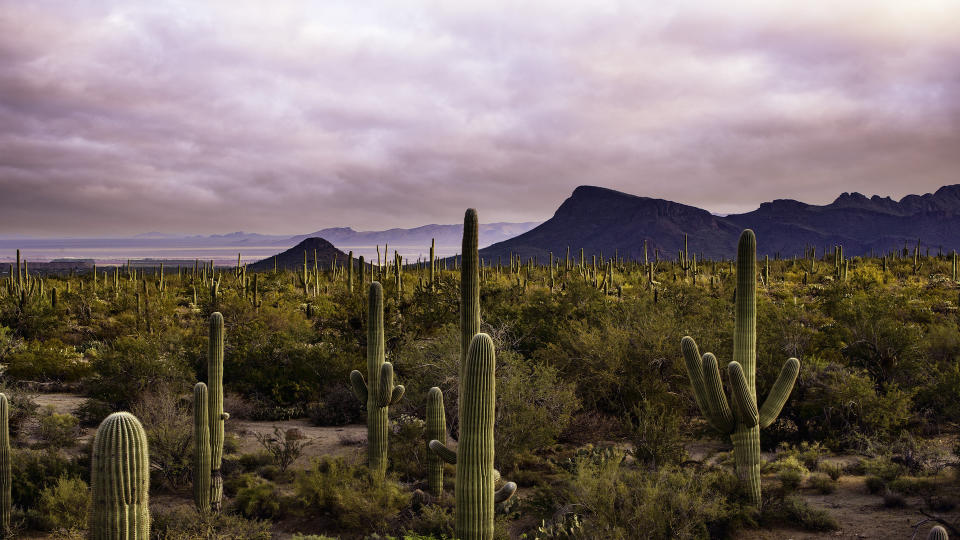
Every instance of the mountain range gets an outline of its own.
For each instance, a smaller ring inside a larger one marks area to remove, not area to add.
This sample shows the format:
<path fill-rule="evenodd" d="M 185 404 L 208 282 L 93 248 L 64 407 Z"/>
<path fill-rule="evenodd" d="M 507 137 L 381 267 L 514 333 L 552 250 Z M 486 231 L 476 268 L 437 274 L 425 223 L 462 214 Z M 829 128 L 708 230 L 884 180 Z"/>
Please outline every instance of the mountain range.
<path fill-rule="evenodd" d="M 758 254 L 790 256 L 803 254 L 806 246 L 815 246 L 818 252 L 835 245 L 843 245 L 846 254 L 855 255 L 884 252 L 908 244 L 912 247 L 919 241 L 930 249 L 960 250 L 960 184 L 942 187 L 932 194 L 906 196 L 898 201 L 885 197 L 867 197 L 859 193 L 844 193 L 828 205 L 813 205 L 789 199 L 780 199 L 761 204 L 756 211 L 720 217 L 700 208 L 666 200 L 637 196 L 597 186 L 580 186 L 564 201 L 551 218 L 527 232 L 480 250 L 481 257 L 489 261 L 515 254 L 525 258 L 537 256 L 542 261 L 551 252 L 562 258 L 570 247 L 572 257 L 579 257 L 579 249 L 584 248 L 588 257 L 601 252 L 607 257 L 616 254 L 642 260 L 645 240 L 652 259 L 657 249 L 661 258 L 675 258 L 686 233 L 690 251 L 710 257 L 730 257 L 734 252 L 739 233 L 748 227 L 756 232 Z"/>

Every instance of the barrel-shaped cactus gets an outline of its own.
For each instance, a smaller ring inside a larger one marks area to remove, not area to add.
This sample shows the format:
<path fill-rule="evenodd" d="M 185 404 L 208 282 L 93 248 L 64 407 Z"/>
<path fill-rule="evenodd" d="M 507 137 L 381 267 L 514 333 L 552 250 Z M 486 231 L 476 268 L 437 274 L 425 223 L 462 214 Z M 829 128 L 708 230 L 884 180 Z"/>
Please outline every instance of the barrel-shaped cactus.
<path fill-rule="evenodd" d="M 109 415 L 99 426 L 94 440 L 91 467 L 91 490 L 90 535 L 93 540 L 148 540 L 150 535 L 149 490 L 149 460 L 146 434 L 139 420 L 130 413 L 120 412 Z"/>
<path fill-rule="evenodd" d="M 447 439 L 446 421 L 442 390 L 437 387 L 433 387 L 429 390 L 427 398 L 425 438 L 429 447 L 429 441 L 436 440 L 445 444 Z M 427 451 L 427 478 L 429 493 L 436 497 L 441 496 L 443 491 L 443 460 L 433 452 Z"/>
<path fill-rule="evenodd" d="M 949 536 L 945 528 L 940 525 L 935 525 L 929 532 L 927 538 L 929 540 L 948 540 Z"/>
<path fill-rule="evenodd" d="M 11 448 L 9 436 L 9 403 L 5 394 L 0 393 L 0 538 L 12 538 L 11 521 L 12 481 Z"/>
<path fill-rule="evenodd" d="M 193 402 L 194 412 L 194 469 L 193 490 L 195 506 L 199 512 L 206 512 L 210 510 L 211 502 L 211 448 L 209 414 L 208 391 L 206 384 L 199 382 L 195 385 Z"/>
<path fill-rule="evenodd" d="M 512 482 L 507 482 L 497 491 L 493 487 L 499 476 L 494 467 L 495 379 L 495 352 L 493 342 L 487 334 L 479 333 L 473 338 L 468 351 L 459 403 L 460 435 L 457 452 L 450 450 L 440 440 L 430 440 L 430 450 L 446 462 L 457 465 L 455 493 L 455 508 L 456 537 L 462 540 L 492 540 L 494 531 L 494 507 L 496 503 L 506 501 L 516 492 L 517 486 Z"/>
<path fill-rule="evenodd" d="M 223 455 L 224 431 L 224 422 L 229 416 L 223 409 L 223 384 L 224 338 L 224 318 L 218 311 L 210 316 L 208 364 L 208 415 L 211 453 L 210 451 L 211 488 L 210 506 L 213 511 L 218 512 L 222 509 L 223 481 L 220 469 Z"/>
<path fill-rule="evenodd" d="M 795 357 L 787 360 L 762 407 L 758 408 L 755 378 L 756 356 L 756 241 L 753 231 L 748 229 L 741 234 L 738 245 L 735 308 L 735 326 L 733 344 L 733 361 L 727 365 L 733 405 L 732 409 L 728 404 L 715 356 L 709 352 L 701 356 L 694 340 L 689 335 L 682 338 L 681 347 L 697 404 L 712 427 L 732 437 L 736 472 L 746 487 L 752 503 L 759 506 L 761 499 L 759 430 L 775 422 L 792 389 L 801 365 Z"/>
<path fill-rule="evenodd" d="M 383 294 L 381 284 L 375 281 L 369 285 L 368 309 L 367 368 L 368 376 L 366 381 L 358 370 L 351 371 L 350 378 L 354 392 L 361 401 L 366 403 L 367 411 L 368 441 L 368 466 L 375 475 L 382 477 L 386 471 L 388 460 L 387 456 L 388 444 L 389 405 L 396 403 L 403 397 L 404 385 L 393 385 L 393 365 L 389 362 L 385 362 L 385 351 L 383 317 Z"/>

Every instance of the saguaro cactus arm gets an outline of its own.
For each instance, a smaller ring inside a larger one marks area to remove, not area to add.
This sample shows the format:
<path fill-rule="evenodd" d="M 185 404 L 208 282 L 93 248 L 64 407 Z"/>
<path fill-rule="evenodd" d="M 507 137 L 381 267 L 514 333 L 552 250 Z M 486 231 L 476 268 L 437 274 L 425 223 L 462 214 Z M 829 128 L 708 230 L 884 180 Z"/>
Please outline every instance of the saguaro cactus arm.
<path fill-rule="evenodd" d="M 362 403 L 366 405 L 368 398 L 368 388 L 362 374 L 358 370 L 354 370 L 349 374 L 353 392 Z"/>
<path fill-rule="evenodd" d="M 450 449 L 445 446 L 445 444 L 437 440 L 431 440 L 429 443 L 429 447 L 431 451 L 445 462 L 453 465 L 457 465 L 457 455 L 456 451 Z"/>
<path fill-rule="evenodd" d="M 494 493 L 494 503 L 497 504 L 504 502 L 508 500 L 516 493 L 517 489 L 517 484 L 513 482 L 506 482 L 501 488 Z"/>
<path fill-rule="evenodd" d="M 728 373 L 730 378 L 731 388 L 731 393 L 734 399 L 737 420 L 746 427 L 753 427 L 757 425 L 759 420 L 759 414 L 756 403 L 755 397 L 751 394 L 745 374 L 740 364 L 734 361 L 728 364 Z"/>
<path fill-rule="evenodd" d="M 800 369 L 800 363 L 798 359 L 794 358 L 790 358 L 785 363 L 767 398 L 759 411 L 759 424 L 761 428 L 766 428 L 775 421 L 791 393 Z"/>
<path fill-rule="evenodd" d="M 720 379 L 716 361 L 712 354 L 701 356 L 694 340 L 686 335 L 681 342 L 682 350 L 694 394 L 695 401 L 710 425 L 722 433 L 730 433 L 734 430 L 733 416 L 728 405 Z"/>
<path fill-rule="evenodd" d="M 386 407 L 395 403 L 401 399 L 405 391 L 404 385 L 394 385 L 394 376 L 392 363 L 388 362 L 384 362 L 380 368 L 379 383 L 379 390 L 377 396 L 377 404 L 381 407 Z"/>

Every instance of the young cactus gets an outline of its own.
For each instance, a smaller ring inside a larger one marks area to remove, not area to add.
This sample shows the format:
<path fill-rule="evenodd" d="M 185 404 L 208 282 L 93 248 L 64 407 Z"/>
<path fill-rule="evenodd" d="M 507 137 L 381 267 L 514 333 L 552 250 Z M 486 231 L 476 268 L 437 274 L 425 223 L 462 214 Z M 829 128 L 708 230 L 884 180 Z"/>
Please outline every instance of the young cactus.
<path fill-rule="evenodd" d="M 927 540 L 949 540 L 949 536 L 945 528 L 940 525 L 936 525 L 928 532 Z"/>
<path fill-rule="evenodd" d="M 427 477 L 429 493 L 436 498 L 443 494 L 443 460 L 437 455 L 429 451 L 429 444 L 433 439 L 445 444 L 447 439 L 446 421 L 442 390 L 437 387 L 432 387 L 429 391 L 426 412 L 426 426 L 425 437 L 427 442 L 428 450 L 426 459 L 427 463 Z"/>
<path fill-rule="evenodd" d="M 90 536 L 92 540 L 148 540 L 150 535 L 149 490 L 149 460 L 146 434 L 139 420 L 130 413 L 120 412 L 109 415 L 98 427 L 94 441 L 91 465 L 91 490 L 92 502 L 90 516 Z"/>
<path fill-rule="evenodd" d="M 393 364 L 384 361 L 385 355 L 383 316 L 383 296 L 381 284 L 375 281 L 369 285 L 368 315 L 367 364 L 368 377 L 366 382 L 358 370 L 351 371 L 350 378 L 354 392 L 361 401 L 366 403 L 368 432 L 368 466 L 373 473 L 380 477 L 384 476 L 387 467 L 388 433 L 388 407 L 400 401 L 405 390 L 403 385 L 393 385 Z"/>
<path fill-rule="evenodd" d="M 430 440 L 429 447 L 435 454 L 446 462 L 457 465 L 455 492 L 455 505 L 456 537 L 462 540 L 492 540 L 494 531 L 494 505 L 509 499 L 516 492 L 517 486 L 512 482 L 506 482 L 498 491 L 493 490 L 499 475 L 494 468 L 495 376 L 495 354 L 493 342 L 487 334 L 478 333 L 471 342 L 464 371 L 463 391 L 460 396 L 460 435 L 458 451 L 454 452 L 438 440 Z"/>
<path fill-rule="evenodd" d="M 9 436 L 9 403 L 5 394 L 0 393 L 0 538 L 12 538 L 11 521 L 12 479 L 11 448 Z"/>
<path fill-rule="evenodd" d="M 208 396 L 208 390 L 206 384 L 199 382 L 194 386 L 194 399 L 193 403 L 194 411 L 194 472 L 193 489 L 195 505 L 198 511 L 204 513 L 209 511 L 211 506 L 211 447 Z"/>
<path fill-rule="evenodd" d="M 756 346 L 756 240 L 752 230 L 747 229 L 741 234 L 738 245 L 736 278 L 735 321 L 733 360 L 727 366 L 733 404 L 732 410 L 728 404 L 715 356 L 709 352 L 701 356 L 694 340 L 688 335 L 682 339 L 681 346 L 696 402 L 711 426 L 721 432 L 731 435 L 736 472 L 746 486 L 751 502 L 759 507 L 761 500 L 759 430 L 768 426 L 775 421 L 790 394 L 799 371 L 800 364 L 796 358 L 787 359 L 764 404 L 758 410 L 755 380 Z"/>

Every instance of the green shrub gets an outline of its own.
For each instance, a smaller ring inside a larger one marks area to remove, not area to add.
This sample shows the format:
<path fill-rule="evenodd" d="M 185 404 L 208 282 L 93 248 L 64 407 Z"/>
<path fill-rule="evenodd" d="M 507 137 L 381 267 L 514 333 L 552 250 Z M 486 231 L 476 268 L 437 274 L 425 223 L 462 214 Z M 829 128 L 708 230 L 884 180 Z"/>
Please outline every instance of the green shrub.
<path fill-rule="evenodd" d="M 245 479 L 244 485 L 237 490 L 234 500 L 234 506 L 241 515 L 248 518 L 277 518 L 283 516 L 283 498 L 276 485 L 269 481 L 248 475 L 244 475 Z"/>
<path fill-rule="evenodd" d="M 106 402 L 91 398 L 87 398 L 76 409 L 74 413 L 83 427 L 96 427 L 110 414 L 114 411 L 112 406 Z"/>
<path fill-rule="evenodd" d="M 339 426 L 365 422 L 365 416 L 364 405 L 345 384 L 326 386 L 321 395 L 321 401 L 312 403 L 307 408 L 307 414 L 312 424 L 320 426 Z"/>
<path fill-rule="evenodd" d="M 682 437 L 683 425 L 686 421 L 676 403 L 664 400 L 652 401 L 644 398 L 633 409 L 631 419 L 631 439 L 635 446 L 634 454 L 640 461 L 655 467 L 667 464 L 675 464 L 684 460 L 686 456 Z"/>
<path fill-rule="evenodd" d="M 749 520 L 750 510 L 740 503 L 741 495 L 735 487 L 738 483 L 731 473 L 720 470 L 712 470 L 705 473 L 665 466 L 657 471 L 646 471 L 629 468 L 614 460 L 609 460 L 601 465 L 595 465 L 587 460 L 582 460 L 570 482 L 570 503 L 591 511 L 584 518 L 584 529 L 602 532 L 604 538 L 617 539 L 648 538 L 702 538 L 712 536 L 724 536 Z"/>
<path fill-rule="evenodd" d="M 13 449 L 11 458 L 12 480 L 12 503 L 23 508 L 35 508 L 44 489 L 55 485 L 60 477 L 76 477 L 81 475 L 81 471 L 77 464 L 55 453 L 48 450 Z"/>
<path fill-rule="evenodd" d="M 865 486 L 869 494 L 877 494 L 882 492 L 886 487 L 886 482 L 879 476 L 872 475 L 865 478 Z"/>
<path fill-rule="evenodd" d="M 307 511 L 327 513 L 338 526 L 349 530 L 382 531 L 386 529 L 388 520 L 397 515 L 408 503 L 409 497 L 393 479 L 374 480 L 365 467 L 348 465 L 342 458 L 324 458 L 314 460 L 311 468 L 298 474 L 295 480 L 295 493 L 298 501 Z"/>
<path fill-rule="evenodd" d="M 39 406 L 35 401 L 36 396 L 18 387 L 4 383 L 0 383 L 0 393 L 4 393 L 8 399 L 9 410 L 8 417 L 8 424 L 11 437 L 15 438 L 20 435 L 22 429 L 26 426 L 28 421 L 34 416 L 39 408 Z"/>
<path fill-rule="evenodd" d="M 134 404 L 132 412 L 143 424 L 147 436 L 152 474 L 157 485 L 173 490 L 185 488 L 190 482 L 193 466 L 193 423 L 192 404 L 180 398 L 163 385 L 142 394 Z"/>
<path fill-rule="evenodd" d="M 810 476 L 807 483 L 814 489 L 823 494 L 830 494 L 836 491 L 837 486 L 835 481 L 825 474 L 816 473 Z"/>
<path fill-rule="evenodd" d="M 180 356 L 182 344 L 172 343 L 164 343 L 160 338 L 136 337 L 123 336 L 117 339 L 110 345 L 93 357 L 92 366 L 94 376 L 85 384 L 89 396 L 109 403 L 114 410 L 128 410 L 146 394 L 160 388 L 187 388 L 195 378 Z"/>
<path fill-rule="evenodd" d="M 66 345 L 58 338 L 53 338 L 29 342 L 9 354 L 5 375 L 15 380 L 24 381 L 42 381 L 75 382 L 91 373 L 91 367 L 88 361 L 72 347 Z"/>
<path fill-rule="evenodd" d="M 781 486 L 785 493 L 792 493 L 798 489 L 803 480 L 803 473 L 796 469 L 790 468 L 785 468 L 778 473 L 777 476 Z"/>
<path fill-rule="evenodd" d="M 937 490 L 937 483 L 931 478 L 921 478 L 901 476 L 891 481 L 888 486 L 891 490 L 904 495 L 919 496 L 926 498 L 934 494 Z"/>
<path fill-rule="evenodd" d="M 43 445 L 47 446 L 54 449 L 69 448 L 75 446 L 79 433 L 78 426 L 79 422 L 77 418 L 70 414 L 57 414 L 52 406 L 48 406 L 41 413 L 37 433 L 37 437 Z"/>
<path fill-rule="evenodd" d="M 423 478 L 426 464 L 425 423 L 422 419 L 410 415 L 402 414 L 391 422 L 389 435 L 390 461 L 391 470 L 395 472 L 405 481 L 417 481 Z"/>
<path fill-rule="evenodd" d="M 413 517 L 409 524 L 407 532 L 423 535 L 428 535 L 441 538 L 454 538 L 455 532 L 455 520 L 453 510 L 447 507 L 439 505 L 426 505 L 421 508 L 419 513 Z"/>
<path fill-rule="evenodd" d="M 843 466 L 839 463 L 820 463 L 819 470 L 827 474 L 831 480 L 836 481 L 842 476 L 843 472 Z"/>
<path fill-rule="evenodd" d="M 195 540 L 201 538 L 205 540 L 271 540 L 269 521 L 250 520 L 238 515 L 223 513 L 199 513 L 192 507 L 181 507 L 171 509 L 152 508 L 151 536 L 160 540 Z"/>
<path fill-rule="evenodd" d="M 791 496 L 772 504 L 765 505 L 763 515 L 763 521 L 782 522 L 797 526 L 809 531 L 833 531 L 839 528 L 839 522 L 825 510 L 815 508 L 803 499 L 796 496 Z"/>
<path fill-rule="evenodd" d="M 883 496 L 883 506 L 886 508 L 903 508 L 907 506 L 906 500 L 902 494 L 893 491 L 889 489 L 885 489 Z"/>
<path fill-rule="evenodd" d="M 83 528 L 86 524 L 88 504 L 88 485 L 81 479 L 77 477 L 60 476 L 53 485 L 48 486 L 41 491 L 36 507 L 28 511 L 34 526 L 42 530 L 73 529 Z"/>

